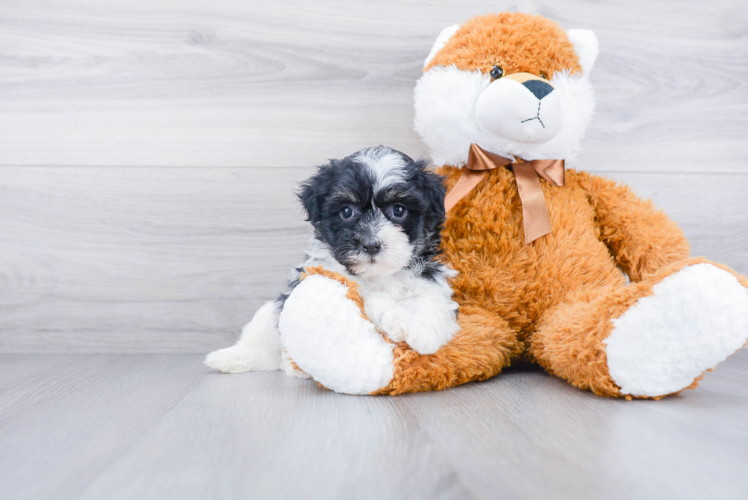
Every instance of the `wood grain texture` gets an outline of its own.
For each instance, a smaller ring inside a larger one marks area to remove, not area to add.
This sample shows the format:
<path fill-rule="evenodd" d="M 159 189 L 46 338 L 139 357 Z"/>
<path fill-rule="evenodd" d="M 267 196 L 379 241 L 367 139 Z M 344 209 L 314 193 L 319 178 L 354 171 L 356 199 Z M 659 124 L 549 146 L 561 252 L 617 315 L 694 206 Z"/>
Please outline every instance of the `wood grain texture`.
<path fill-rule="evenodd" d="M 748 186 L 748 45 L 748 13 L 738 1 L 600 2 L 562 0 L 530 2 L 461 0 L 426 4 L 420 1 L 219 1 L 9 0 L 0 10 L 0 352 L 203 352 L 230 343 L 255 310 L 281 290 L 290 268 L 300 260 L 309 232 L 292 194 L 295 183 L 309 175 L 311 165 L 381 142 L 416 156 L 428 154 L 412 129 L 412 90 L 423 60 L 440 28 L 484 12 L 533 9 L 565 26 L 592 28 L 600 38 L 601 54 L 592 78 L 598 94 L 598 110 L 584 142 L 585 151 L 573 167 L 610 174 L 651 198 L 682 225 L 694 251 L 748 273 L 748 209 L 744 195 Z"/>
<path fill-rule="evenodd" d="M 564 382 L 540 372 L 503 374 L 486 385 L 476 384 L 450 404 L 421 392 L 401 402 L 413 412 L 438 449 L 467 449 L 452 464 L 478 497 L 491 498 L 500 486 L 504 498 L 630 499 L 635 498 L 741 498 L 748 490 L 748 481 L 744 472 L 747 459 L 748 429 L 744 417 L 748 410 L 747 397 L 737 384 L 748 377 L 748 352 L 742 351 L 707 378 L 700 388 L 666 400 L 660 405 L 645 401 L 627 402 L 602 398 L 575 389 Z"/>
<path fill-rule="evenodd" d="M 591 171 L 663 171 L 746 172 L 748 143 L 744 138 L 748 125 L 748 10 L 737 0 L 651 2 L 644 0 L 619 0 L 614 2 L 457 0 L 426 4 L 418 0 L 373 2 L 283 0 L 279 2 L 233 0 L 205 1 L 145 0 L 122 3 L 111 0 L 19 0 L 3 2 L 0 20 L 0 165 L 303 166 L 382 142 L 416 156 L 428 153 L 412 129 L 412 90 L 431 45 L 441 29 L 477 14 L 505 10 L 531 10 L 559 21 L 566 28 L 588 28 L 597 31 L 602 51 L 592 77 L 598 97 L 598 110 L 588 132 L 579 166 Z"/>
<path fill-rule="evenodd" d="M 130 357 L 77 355 L 64 357 L 65 363 L 60 363 L 60 356 L 22 357 L 20 364 L 35 364 L 45 359 L 54 365 L 37 376 L 18 381 L 12 392 L 17 393 L 15 399 L 0 410 L 0 437 L 4 450 L 0 458 L 0 474 L 7 498 L 75 498 L 82 485 L 98 475 L 135 443 L 166 414 L 204 376 L 193 365 L 175 357 L 161 356 Z M 75 459 L 79 465 L 70 468 L 70 459 Z"/>
<path fill-rule="evenodd" d="M 15 167 L 0 170 L 0 282 L 0 352 L 204 352 L 233 343 L 241 327 L 261 304 L 278 296 L 295 265 L 301 261 L 311 231 L 293 194 L 298 182 L 310 175 L 311 169 L 165 168 L 129 168 Z M 748 227 L 748 200 L 735 187 L 748 183 L 748 174 L 659 174 L 617 173 L 610 176 L 631 186 L 645 198 L 651 198 L 678 222 L 692 242 L 692 253 L 726 263 L 742 273 L 748 273 L 748 234 L 740 228 Z"/>
<path fill-rule="evenodd" d="M 56 352 L 65 346 L 86 351 L 200 351 L 213 343 L 229 341 L 263 302 L 277 297 L 295 265 L 302 261 L 311 231 L 293 194 L 297 182 L 307 176 L 309 169 L 201 169 L 55 168 L 5 168 L 0 177 L 0 249 L 0 281 L 5 292 L 0 297 L 0 350 L 39 350 Z"/>
<path fill-rule="evenodd" d="M 748 350 L 728 360 L 697 389 L 659 402 L 608 400 L 576 389 L 535 369 L 512 370 L 493 379 L 445 391 L 392 397 L 355 397 L 322 390 L 312 381 L 288 378 L 279 372 L 221 376 L 202 367 L 199 355 L 78 355 L 0 354 L 0 375 L 6 366 L 29 369 L 0 391 L 0 478 L 4 497 L 16 500 L 47 498 L 63 500 L 251 498 L 360 499 L 559 499 L 702 498 L 743 499 L 748 495 L 748 390 Z M 13 392 L 14 399 L 7 405 L 7 391 Z"/>

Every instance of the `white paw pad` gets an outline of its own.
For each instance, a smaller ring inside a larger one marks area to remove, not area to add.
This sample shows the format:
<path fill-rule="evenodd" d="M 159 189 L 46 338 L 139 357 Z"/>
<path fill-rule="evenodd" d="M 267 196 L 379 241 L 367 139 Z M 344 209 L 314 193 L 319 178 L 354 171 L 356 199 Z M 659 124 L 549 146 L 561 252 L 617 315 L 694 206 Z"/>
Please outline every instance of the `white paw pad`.
<path fill-rule="evenodd" d="M 748 339 L 748 289 L 742 286 L 734 275 L 709 264 L 698 264 L 687 267 L 664 279 L 653 287 L 653 295 L 641 298 L 618 319 L 613 320 L 614 328 L 610 336 L 605 340 L 608 366 L 611 377 L 626 395 L 654 397 L 674 393 L 687 387 L 706 370 L 712 368 L 742 347 Z"/>

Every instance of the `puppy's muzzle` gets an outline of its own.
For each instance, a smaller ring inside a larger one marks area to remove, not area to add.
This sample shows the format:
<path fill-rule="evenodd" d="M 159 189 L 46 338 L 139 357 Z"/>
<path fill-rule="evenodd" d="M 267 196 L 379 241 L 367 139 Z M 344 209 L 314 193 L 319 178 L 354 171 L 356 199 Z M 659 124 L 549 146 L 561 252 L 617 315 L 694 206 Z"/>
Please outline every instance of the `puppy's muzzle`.
<path fill-rule="evenodd" d="M 476 103 L 476 118 L 479 124 L 485 131 L 498 136 L 523 143 L 544 143 L 555 137 L 561 130 L 563 123 L 559 94 L 548 80 L 529 73 L 515 73 L 491 82 L 481 93 Z"/>

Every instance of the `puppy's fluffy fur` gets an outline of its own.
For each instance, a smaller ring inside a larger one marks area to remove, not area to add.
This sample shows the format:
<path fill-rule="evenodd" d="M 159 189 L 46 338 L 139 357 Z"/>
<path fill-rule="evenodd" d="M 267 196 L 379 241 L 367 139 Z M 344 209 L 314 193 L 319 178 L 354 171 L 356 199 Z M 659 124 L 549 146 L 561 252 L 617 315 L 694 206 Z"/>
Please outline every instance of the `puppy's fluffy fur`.
<path fill-rule="evenodd" d="M 206 357 L 205 365 L 226 373 L 282 369 L 289 375 L 304 376 L 284 354 L 277 320 L 285 300 L 299 282 L 299 275 L 306 267 L 321 266 L 358 283 L 366 313 L 373 323 L 393 341 L 404 341 L 415 351 L 425 354 L 434 353 L 459 330 L 456 320 L 457 307 L 446 279 L 455 273 L 436 260 L 439 251 L 440 233 L 445 218 L 444 205 L 445 190 L 440 177 L 426 169 L 426 160 L 415 161 L 400 152 L 384 147 L 363 149 L 341 160 L 332 160 L 302 185 L 299 196 L 315 232 L 304 262 L 296 270 L 287 293 L 260 308 L 251 322 L 243 328 L 241 337 L 235 346 L 213 352 Z"/>

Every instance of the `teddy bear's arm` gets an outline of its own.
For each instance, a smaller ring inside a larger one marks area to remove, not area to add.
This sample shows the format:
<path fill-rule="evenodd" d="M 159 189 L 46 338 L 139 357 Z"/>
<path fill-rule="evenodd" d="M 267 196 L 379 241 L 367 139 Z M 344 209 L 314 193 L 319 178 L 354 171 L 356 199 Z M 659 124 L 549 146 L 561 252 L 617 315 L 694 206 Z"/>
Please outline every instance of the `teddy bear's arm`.
<path fill-rule="evenodd" d="M 600 238 L 609 248 L 617 263 L 629 276 L 631 280 L 636 282 L 666 265 L 687 258 L 689 254 L 689 244 L 682 231 L 664 212 L 656 208 L 650 200 L 642 200 L 632 192 L 630 188 L 605 178 L 583 173 L 580 177 L 580 184 L 586 192 L 595 212 L 595 221 L 600 231 Z"/>

